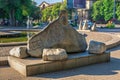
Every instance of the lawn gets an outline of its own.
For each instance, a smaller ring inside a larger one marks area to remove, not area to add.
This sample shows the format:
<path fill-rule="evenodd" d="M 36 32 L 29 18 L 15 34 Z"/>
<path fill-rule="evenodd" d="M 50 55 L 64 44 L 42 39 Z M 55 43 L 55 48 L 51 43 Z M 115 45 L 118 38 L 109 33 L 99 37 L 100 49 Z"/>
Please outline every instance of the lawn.
<path fill-rule="evenodd" d="M 25 33 L 20 33 L 22 34 L 11 36 L 0 36 L 0 43 L 4 43 L 15 42 L 26 42 L 27 40 L 27 34 Z"/>
<path fill-rule="evenodd" d="M 10 38 L 0 38 L 0 43 L 4 43 L 15 42 L 23 42 L 27 41 L 27 37 L 23 36 L 24 37 L 16 37 L 12 38 L 14 37 Z"/>

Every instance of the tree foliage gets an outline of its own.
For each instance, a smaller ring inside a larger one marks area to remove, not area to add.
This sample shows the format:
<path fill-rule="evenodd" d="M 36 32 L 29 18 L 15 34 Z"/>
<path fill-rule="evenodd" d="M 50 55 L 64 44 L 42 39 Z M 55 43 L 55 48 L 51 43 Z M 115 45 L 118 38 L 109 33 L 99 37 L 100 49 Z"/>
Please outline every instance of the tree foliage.
<path fill-rule="evenodd" d="M 120 19 L 120 1 L 117 5 L 117 9 L 116 13 L 119 21 Z"/>
<path fill-rule="evenodd" d="M 31 0 L 0 0 L 0 9 L 1 9 L 9 16 L 10 24 L 13 26 L 15 26 L 16 20 L 18 21 L 22 21 L 23 19 L 24 18 L 29 15 L 30 16 L 34 17 L 33 16 L 33 14 L 37 13 L 37 15 L 39 11 L 40 12 L 37 7 L 35 3 L 36 2 L 34 2 Z"/>
<path fill-rule="evenodd" d="M 98 20 L 102 20 L 107 21 L 113 18 L 113 14 L 114 4 L 114 0 L 98 0 L 93 4 L 92 11 L 91 15 L 93 19 L 93 20 L 97 21 Z M 116 6 L 116 11 L 117 17 L 115 18 L 119 17 L 120 15 L 120 10 L 119 6 Z M 116 2 L 116 5 L 118 5 L 118 2 Z M 118 18 L 118 19 L 119 19 L 120 18 Z"/>
<path fill-rule="evenodd" d="M 42 10 L 42 21 L 44 22 L 51 21 L 58 17 L 60 9 L 61 3 L 57 3 L 53 5 Z"/>
<path fill-rule="evenodd" d="M 65 10 L 67 5 L 66 6 L 67 2 L 66 1 L 68 0 L 64 0 L 64 2 L 63 3 L 59 3 L 53 4 L 53 5 L 46 8 L 42 10 L 42 21 L 45 22 L 51 21 L 57 18 L 59 14 L 60 10 Z"/>
<path fill-rule="evenodd" d="M 106 21 L 110 20 L 113 16 L 113 12 L 114 4 L 114 0 L 103 0 L 103 6 L 102 10 L 103 8 L 103 13 L 105 21 Z"/>
<path fill-rule="evenodd" d="M 64 10 L 67 9 L 67 0 L 64 0 L 60 8 L 60 10 Z"/>
<path fill-rule="evenodd" d="M 4 18 L 9 16 L 6 15 L 8 15 L 4 10 L 0 8 L 0 18 Z"/>
<path fill-rule="evenodd" d="M 94 20 L 98 20 L 102 18 L 103 17 L 103 13 L 101 12 L 103 12 L 101 7 L 99 7 L 103 5 L 102 2 L 103 1 L 97 1 L 93 4 L 92 11 L 92 17 Z M 102 16 L 102 17 L 101 18 L 101 16 Z"/>

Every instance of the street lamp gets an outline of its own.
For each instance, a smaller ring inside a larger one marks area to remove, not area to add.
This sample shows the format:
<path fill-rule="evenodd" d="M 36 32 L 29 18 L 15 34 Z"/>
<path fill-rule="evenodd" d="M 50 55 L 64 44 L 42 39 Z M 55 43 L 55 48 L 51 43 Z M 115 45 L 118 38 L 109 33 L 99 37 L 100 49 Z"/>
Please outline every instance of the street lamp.
<path fill-rule="evenodd" d="M 115 19 L 115 15 L 116 9 L 115 11 L 116 7 L 116 0 L 114 0 L 114 4 L 113 13 L 113 20 Z"/>

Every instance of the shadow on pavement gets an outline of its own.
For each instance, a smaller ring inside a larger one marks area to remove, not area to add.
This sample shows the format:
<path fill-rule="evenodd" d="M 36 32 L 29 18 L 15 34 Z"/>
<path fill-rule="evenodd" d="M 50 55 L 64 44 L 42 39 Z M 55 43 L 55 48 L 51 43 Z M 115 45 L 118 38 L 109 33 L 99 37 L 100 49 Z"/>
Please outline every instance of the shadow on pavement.
<path fill-rule="evenodd" d="M 63 78 L 67 77 L 81 75 L 94 75 L 92 76 L 99 75 L 114 75 L 118 73 L 116 70 L 120 70 L 120 59 L 115 58 L 111 58 L 111 61 L 107 63 L 94 64 L 92 65 L 87 66 L 74 69 L 62 71 L 48 73 L 40 74 L 42 75 L 33 76 L 31 77 L 41 78 L 39 77 L 46 78 L 53 78 L 54 79 L 61 78 L 65 77 Z M 49 69 L 49 66 L 48 67 Z"/>
<path fill-rule="evenodd" d="M 113 48 L 108 50 L 109 51 L 115 51 L 120 50 L 120 45 L 117 46 Z"/>

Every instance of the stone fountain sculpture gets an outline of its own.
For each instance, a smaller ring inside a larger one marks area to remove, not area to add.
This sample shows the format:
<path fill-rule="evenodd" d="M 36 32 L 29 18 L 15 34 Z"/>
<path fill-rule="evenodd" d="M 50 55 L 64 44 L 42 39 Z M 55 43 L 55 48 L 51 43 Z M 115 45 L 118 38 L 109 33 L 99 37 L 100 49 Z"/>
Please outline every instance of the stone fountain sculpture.
<path fill-rule="evenodd" d="M 96 63 L 106 62 L 110 61 L 110 54 L 105 52 L 106 50 L 106 46 L 104 43 L 93 41 L 91 41 L 89 45 L 88 51 L 84 52 L 82 51 L 85 51 L 87 47 L 87 44 L 84 36 L 76 31 L 76 30 L 69 25 L 67 19 L 67 13 L 64 9 L 60 14 L 58 19 L 49 24 L 46 28 L 37 34 L 33 36 L 28 40 L 27 47 L 17 47 L 13 48 L 10 52 L 10 56 L 8 57 L 8 61 L 11 67 L 16 70 L 22 74 L 26 76 L 34 75 L 42 73 L 57 71 L 74 68 L 88 65 Z M 71 53 L 72 52 L 82 52 L 86 55 L 79 54 L 81 53 L 75 54 L 67 55 L 67 53 Z M 37 58 L 17 59 L 20 58 L 25 58 L 29 56 L 36 57 L 42 57 L 42 59 Z M 87 52 L 91 53 L 92 54 L 87 54 L 89 53 Z M 15 56 L 16 57 L 10 57 L 13 56 Z M 107 54 L 102 54 L 105 53 Z M 17 57 L 19 58 L 14 58 Z M 94 54 L 96 55 L 93 55 Z M 99 55 L 101 56 L 98 56 Z"/>
<path fill-rule="evenodd" d="M 51 23 L 44 29 L 37 34 L 31 37 L 28 41 L 27 46 L 27 50 L 28 54 L 34 57 L 42 57 L 43 51 L 43 49 L 48 48 L 52 49 L 56 48 L 60 48 L 65 49 L 67 53 L 80 52 L 82 52 L 86 50 L 87 46 L 86 40 L 84 36 L 83 35 L 79 33 L 73 28 L 68 24 L 68 20 L 67 16 L 68 16 L 67 12 L 64 10 L 62 11 L 61 12 L 58 18 L 59 19 L 57 19 Z"/>
<path fill-rule="evenodd" d="M 88 30 L 88 26 L 87 21 L 86 19 L 85 22 L 82 28 L 82 30 Z"/>
<path fill-rule="evenodd" d="M 82 27 L 82 21 L 81 19 L 79 26 L 79 30 L 82 30 L 83 25 Z"/>
<path fill-rule="evenodd" d="M 91 31 L 97 31 L 96 24 L 95 22 L 91 28 Z"/>

